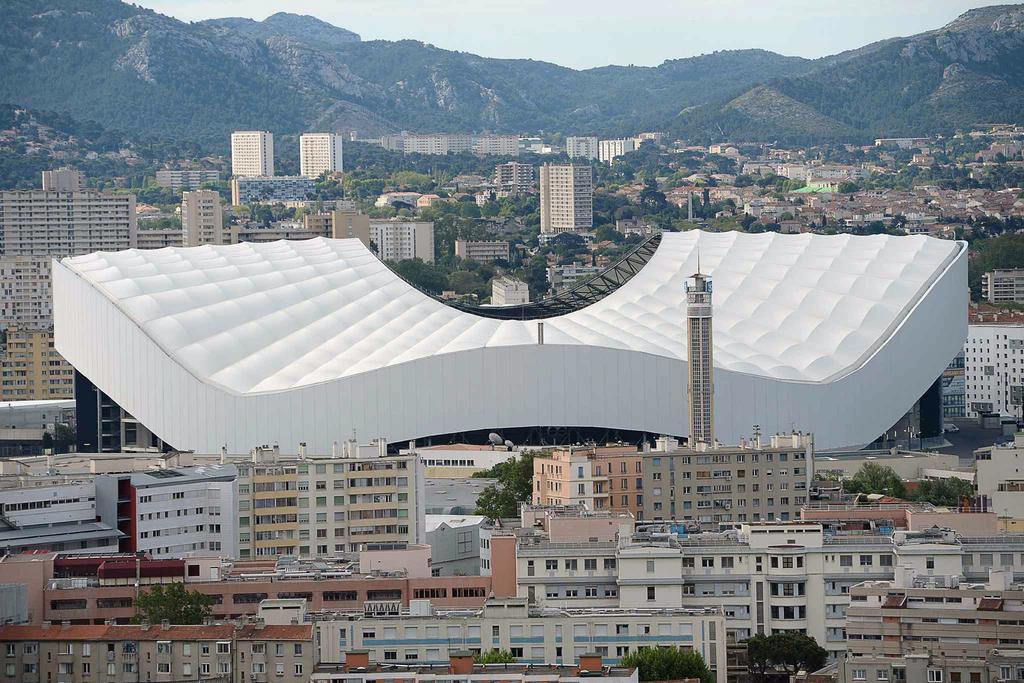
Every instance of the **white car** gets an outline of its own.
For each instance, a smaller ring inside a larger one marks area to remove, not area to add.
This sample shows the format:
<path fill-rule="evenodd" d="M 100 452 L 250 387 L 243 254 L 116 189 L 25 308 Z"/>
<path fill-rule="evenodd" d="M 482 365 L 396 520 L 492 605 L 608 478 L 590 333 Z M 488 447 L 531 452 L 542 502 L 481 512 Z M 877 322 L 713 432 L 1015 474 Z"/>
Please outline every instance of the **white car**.
<path fill-rule="evenodd" d="M 959 427 L 956 425 L 951 423 L 947 423 L 943 425 L 943 433 L 956 433 L 960 431 Z"/>

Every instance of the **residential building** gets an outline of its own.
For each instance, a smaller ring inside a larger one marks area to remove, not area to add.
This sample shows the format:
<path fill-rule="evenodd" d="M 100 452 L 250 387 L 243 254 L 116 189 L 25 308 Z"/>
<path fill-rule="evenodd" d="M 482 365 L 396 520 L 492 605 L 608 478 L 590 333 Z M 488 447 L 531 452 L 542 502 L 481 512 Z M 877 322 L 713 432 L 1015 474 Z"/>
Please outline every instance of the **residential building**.
<path fill-rule="evenodd" d="M 554 292 L 570 288 L 592 277 L 600 272 L 601 268 L 590 265 L 584 265 L 578 262 L 551 266 L 546 269 L 548 282 Z"/>
<path fill-rule="evenodd" d="M 410 154 L 442 155 L 469 152 L 480 155 L 517 156 L 519 151 L 519 140 L 517 136 L 482 134 L 448 133 L 418 134 L 404 132 L 398 135 L 383 136 L 379 141 L 383 148 Z"/>
<path fill-rule="evenodd" d="M 212 611 L 216 619 L 256 616 L 262 600 L 303 599 L 310 612 L 328 612 L 402 615 L 412 600 L 426 598 L 453 608 L 481 607 L 490 591 L 492 579 L 488 576 L 432 577 L 426 563 L 429 553 L 382 550 L 416 571 L 364 569 L 359 562 L 321 558 L 314 561 L 289 558 L 226 562 L 202 553 L 182 559 L 154 559 L 133 553 L 73 555 L 68 553 L 35 553 L 31 555 L 10 555 L 0 558 L 0 584 L 26 585 L 26 598 L 32 623 L 67 621 L 76 624 L 129 623 L 135 615 L 136 576 L 142 586 L 157 583 L 185 582 L 187 588 L 213 597 Z"/>
<path fill-rule="evenodd" d="M 243 559 L 283 555 L 320 556 L 356 551 L 368 546 L 386 545 L 402 547 L 425 542 L 423 465 L 417 454 L 388 455 L 384 442 L 362 445 L 350 441 L 344 443 L 342 457 L 282 455 L 278 449 L 255 449 L 249 463 L 238 459 L 239 557 Z"/>
<path fill-rule="evenodd" d="M 450 648 L 433 648 L 440 657 L 442 649 L 448 652 L 449 662 L 431 664 L 411 662 L 398 664 L 387 661 L 370 663 L 370 650 L 349 650 L 345 655 L 345 663 L 332 666 L 321 665 L 311 678 L 312 683 L 444 683 L 456 676 L 479 683 L 525 683 L 533 681 L 543 681 L 547 683 L 579 683 L 585 678 L 599 678 L 610 683 L 638 683 L 638 670 L 603 665 L 600 655 L 586 655 L 581 657 L 578 664 L 555 665 L 547 664 L 512 663 L 499 666 L 475 663 L 474 650 L 458 650 Z"/>
<path fill-rule="evenodd" d="M 224 244 L 228 243 L 223 224 L 223 215 L 219 193 L 213 190 L 195 190 L 182 192 L 181 211 L 181 218 L 184 246 L 192 247 L 207 244 Z"/>
<path fill-rule="evenodd" d="M 526 164 L 512 161 L 496 166 L 494 182 L 501 190 L 516 194 L 528 192 L 533 189 L 535 180 L 534 173 L 534 167 L 530 164 Z"/>
<path fill-rule="evenodd" d="M 237 178 L 242 177 L 265 177 L 274 176 L 274 150 L 273 133 L 266 131 L 234 131 L 231 136 L 231 151 L 232 175 Z"/>
<path fill-rule="evenodd" d="M 293 201 L 305 201 L 311 199 L 315 191 L 315 180 L 301 176 L 244 176 L 233 178 L 231 182 L 232 198 L 232 205 L 237 206 L 258 203 L 281 203 Z"/>
<path fill-rule="evenodd" d="M 983 505 L 994 512 L 999 516 L 999 525 L 1002 530 L 1024 530 L 1024 477 L 1021 473 L 1024 466 L 1024 433 L 1017 432 L 1013 441 L 1006 445 L 995 445 L 978 449 L 975 453 L 975 470 L 977 493 L 983 500 Z"/>
<path fill-rule="evenodd" d="M 574 159 L 579 158 L 587 160 L 593 160 L 598 158 L 599 150 L 599 145 L 598 138 L 593 136 L 570 136 L 566 138 L 566 153 L 570 159 Z"/>
<path fill-rule="evenodd" d="M 122 534 L 109 519 L 101 521 L 97 510 L 95 482 L 88 478 L 78 481 L 46 486 L 24 486 L 15 488 L 3 487 L 0 508 L 0 547 L 9 553 L 61 551 L 70 554 L 87 554 L 117 552 Z"/>
<path fill-rule="evenodd" d="M 300 150 L 300 175 L 311 178 L 317 178 L 326 173 L 342 172 L 343 168 L 343 139 L 340 134 L 332 133 L 306 133 L 301 135 L 299 140 Z"/>
<path fill-rule="evenodd" d="M 624 138 L 620 139 L 600 140 L 598 146 L 598 157 L 600 161 L 610 164 L 616 158 L 635 150 L 636 144 L 634 138 Z"/>
<path fill-rule="evenodd" d="M 381 208 L 390 206 L 399 209 L 403 208 L 410 209 L 416 209 L 420 198 L 424 195 L 417 192 L 388 192 L 380 195 L 375 202 L 376 207 Z"/>
<path fill-rule="evenodd" d="M 982 297 L 991 303 L 1024 302 L 1024 269 L 999 269 L 982 274 Z"/>
<path fill-rule="evenodd" d="M 533 504 L 563 506 L 584 505 L 588 510 L 600 511 L 627 512 L 640 519 L 644 510 L 644 485 L 643 454 L 634 446 L 571 447 L 552 450 L 546 457 L 536 456 L 533 461 Z"/>
<path fill-rule="evenodd" d="M 529 289 L 527 283 L 507 276 L 497 277 L 492 279 L 492 283 L 491 304 L 497 306 L 524 305 L 530 302 Z"/>
<path fill-rule="evenodd" d="M 472 575 L 489 576 L 491 572 L 491 555 L 490 550 L 491 530 L 490 521 L 485 517 L 478 515 L 426 515 L 426 540 L 431 549 L 431 571 L 433 576 L 457 576 Z"/>
<path fill-rule="evenodd" d="M 489 599 L 480 610 L 435 611 L 429 600 L 415 601 L 407 614 L 379 617 L 360 617 L 350 620 L 324 620 L 316 622 L 321 663 L 336 662 L 341 652 L 367 650 L 371 660 L 443 664 L 452 648 L 465 649 L 467 657 L 494 649 L 510 651 L 525 664 L 573 664 L 591 653 L 606 661 L 617 662 L 626 654 L 642 647 L 683 647 L 700 653 L 721 682 L 725 681 L 725 637 L 723 616 L 720 608 L 670 608 L 601 610 L 597 609 L 566 609 L 555 612 L 537 610 L 524 598 Z"/>
<path fill-rule="evenodd" d="M 74 397 L 74 370 L 54 349 L 52 329 L 13 326 L 6 329 L 6 342 L 0 349 L 0 401 L 65 399 Z"/>
<path fill-rule="evenodd" d="M 376 253 L 382 261 L 398 261 L 417 258 L 429 263 L 434 262 L 434 222 L 410 221 L 398 219 L 369 219 L 368 224 L 368 234 L 361 234 L 361 222 L 355 222 L 349 227 L 354 232 L 359 231 L 354 236 L 362 240 L 366 246 Z"/>
<path fill-rule="evenodd" d="M 77 192 L 81 190 L 83 185 L 84 176 L 82 172 L 68 167 L 64 167 L 54 170 L 48 170 L 42 171 L 42 186 L 43 191 Z"/>
<path fill-rule="evenodd" d="M 480 446 L 471 444 L 444 444 L 433 446 L 417 447 L 409 450 L 403 449 L 402 453 L 415 451 L 419 454 L 426 471 L 426 479 L 462 479 L 470 477 L 477 472 L 491 468 L 500 463 L 516 459 L 522 451 L 520 447 L 501 445 Z"/>
<path fill-rule="evenodd" d="M 0 257 L 0 329 L 15 326 L 31 328 L 48 328 L 52 326 L 52 293 L 50 269 L 51 257 L 47 256 L 21 256 Z"/>
<path fill-rule="evenodd" d="M 233 683 L 274 680 L 284 683 L 308 683 L 317 662 L 310 624 L 269 625 L 258 622 L 254 624 L 220 624 L 185 626 L 164 624 L 35 626 L 19 625 L 0 627 L 0 640 L 7 648 L 2 682 L 39 683 L 50 681 L 70 683 L 91 683 L 99 679 L 123 681 L 175 681 L 200 680 L 212 683 Z"/>
<path fill-rule="evenodd" d="M 273 242 L 281 240 L 299 240 L 312 239 L 318 237 L 330 237 L 330 232 L 322 232 L 323 226 L 322 222 L 314 221 L 299 223 L 292 221 L 281 221 L 267 226 L 257 223 L 234 223 L 227 230 L 227 243 L 233 244 L 244 243 L 260 243 Z"/>
<path fill-rule="evenodd" d="M 500 260 L 509 261 L 509 242 L 497 240 L 491 241 L 456 239 L 455 244 L 455 253 L 458 258 L 473 260 L 484 263 Z"/>
<path fill-rule="evenodd" d="M 966 384 L 965 355 L 962 350 L 953 359 L 940 378 L 942 385 L 942 409 L 944 418 L 961 418 L 966 417 Z"/>
<path fill-rule="evenodd" d="M 182 190 L 199 190 L 203 185 L 220 182 L 220 174 L 217 170 L 205 169 L 160 169 L 156 171 L 156 184 L 161 187 L 167 187 L 175 191 Z"/>
<path fill-rule="evenodd" d="M 360 239 L 368 246 L 370 232 L 369 217 L 359 212 L 353 207 L 337 208 L 331 212 L 331 231 L 329 235 L 335 239 L 354 238 Z"/>
<path fill-rule="evenodd" d="M 233 464 L 218 464 L 205 466 L 174 468 L 131 473 L 98 475 L 95 480 L 99 515 L 104 519 L 116 519 L 118 529 L 124 533 L 120 550 L 128 552 L 144 552 L 154 558 L 181 558 L 190 553 L 208 552 L 231 558 L 238 557 L 239 522 L 237 515 L 239 499 L 236 486 L 237 470 Z"/>
<path fill-rule="evenodd" d="M 906 137 L 902 138 L 883 138 L 875 139 L 874 144 L 877 147 L 896 147 L 904 150 L 922 146 L 927 146 L 931 144 L 931 138 L 913 137 Z"/>
<path fill-rule="evenodd" d="M 966 416 L 971 417 L 991 413 L 1007 416 L 1020 416 L 1024 407 L 1024 335 L 1024 324 L 970 324 L 964 348 L 965 381 L 966 387 Z"/>
<path fill-rule="evenodd" d="M 643 456 L 644 491 L 643 519 L 674 520 L 708 530 L 727 529 L 738 523 L 795 520 L 799 518 L 801 506 L 805 504 L 813 473 L 813 439 L 810 434 L 773 435 L 768 444 L 762 444 L 759 437 L 736 446 L 707 448 L 679 448 L 675 440 L 668 437 L 658 439 L 656 448 Z"/>
<path fill-rule="evenodd" d="M 519 150 L 519 143 L 518 136 L 508 135 L 482 134 L 474 136 L 472 150 L 476 155 L 518 156 Z"/>
<path fill-rule="evenodd" d="M 616 230 L 627 237 L 634 235 L 638 235 L 642 237 L 649 237 L 653 235 L 662 233 L 662 229 L 656 224 L 641 218 L 630 218 L 626 219 L 616 219 Z"/>
<path fill-rule="evenodd" d="M 179 227 L 148 227 L 142 224 L 137 233 L 136 248 L 141 249 L 158 249 L 170 247 L 179 247 L 183 246 L 184 239 L 183 230 Z"/>
<path fill-rule="evenodd" d="M 866 581 L 850 589 L 851 603 L 847 611 L 847 655 L 838 662 L 833 680 L 839 683 L 858 681 L 926 681 L 931 682 L 1014 681 L 1024 679 L 1024 652 L 1019 646 L 1024 640 L 1024 624 L 1017 617 L 1024 609 L 1024 586 L 1012 583 L 1013 575 L 1004 570 L 992 570 L 988 580 L 980 583 L 968 582 L 958 573 L 946 576 L 937 569 L 929 572 L 898 571 L 894 579 Z"/>
<path fill-rule="evenodd" d="M 593 225 L 593 181 L 592 170 L 589 166 L 569 164 L 543 164 L 540 171 L 541 233 L 577 232 L 589 230 Z"/>
<path fill-rule="evenodd" d="M 61 257 L 101 251 L 118 251 L 134 247 L 136 243 L 137 224 L 134 195 L 106 193 L 91 191 L 64 192 L 36 190 L 0 192 L 0 256 L 46 256 Z"/>
<path fill-rule="evenodd" d="M 712 280 L 699 272 L 693 276 L 693 284 L 687 283 L 687 399 L 689 415 L 688 436 L 690 447 L 698 449 L 704 446 L 715 447 L 713 412 L 714 408 L 714 374 L 712 332 Z"/>

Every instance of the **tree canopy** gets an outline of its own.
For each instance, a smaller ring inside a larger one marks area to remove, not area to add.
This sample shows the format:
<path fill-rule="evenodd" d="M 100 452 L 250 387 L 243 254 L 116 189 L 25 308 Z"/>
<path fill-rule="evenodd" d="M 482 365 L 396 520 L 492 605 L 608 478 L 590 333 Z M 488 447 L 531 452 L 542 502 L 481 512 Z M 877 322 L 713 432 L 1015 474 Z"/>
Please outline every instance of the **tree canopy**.
<path fill-rule="evenodd" d="M 491 519 L 517 517 L 520 504 L 529 501 L 532 493 L 533 461 L 538 451 L 523 451 L 518 457 L 498 464 L 489 470 L 475 474 L 476 477 L 494 478 L 498 481 L 484 488 L 477 500 L 476 514 L 485 516 Z"/>
<path fill-rule="evenodd" d="M 855 475 L 844 483 L 844 489 L 850 493 L 883 494 L 898 498 L 906 498 L 906 488 L 904 483 L 897 473 L 890 467 L 871 462 L 864 464 Z"/>
<path fill-rule="evenodd" d="M 182 582 L 166 584 L 156 584 L 140 594 L 137 600 L 135 622 L 147 621 L 151 623 L 166 621 L 173 625 L 195 625 L 202 624 L 206 618 L 212 616 L 211 606 L 214 601 L 212 597 L 197 591 L 188 591 Z"/>
<path fill-rule="evenodd" d="M 696 678 L 705 683 L 713 683 L 715 678 L 700 654 L 692 650 L 665 648 L 642 648 L 627 654 L 621 660 L 621 666 L 637 668 L 639 681 L 663 681 Z"/>
<path fill-rule="evenodd" d="M 508 650 L 493 649 L 486 652 L 480 653 L 474 656 L 474 661 L 479 664 L 504 664 L 516 662 L 516 657 Z"/>
<path fill-rule="evenodd" d="M 796 675 L 800 670 L 812 672 L 824 667 L 829 653 L 817 643 L 814 638 L 794 632 L 781 632 L 770 635 L 758 634 L 747 640 L 748 669 L 757 680 L 764 681 L 769 673 L 780 670 L 790 675 Z"/>

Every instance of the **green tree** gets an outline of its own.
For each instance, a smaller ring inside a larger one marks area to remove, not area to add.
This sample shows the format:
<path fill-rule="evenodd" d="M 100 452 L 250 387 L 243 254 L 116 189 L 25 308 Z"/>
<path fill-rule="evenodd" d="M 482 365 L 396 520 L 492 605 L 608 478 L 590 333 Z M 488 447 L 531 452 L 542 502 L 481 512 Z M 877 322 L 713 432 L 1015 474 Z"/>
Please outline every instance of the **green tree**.
<path fill-rule="evenodd" d="M 811 637 L 793 632 L 782 632 L 766 636 L 759 633 L 746 641 L 747 647 L 748 671 L 760 681 L 764 681 L 769 673 L 781 670 L 790 676 L 795 675 L 800 671 L 813 672 L 823 667 L 829 654 Z"/>
<path fill-rule="evenodd" d="M 970 498 L 976 494 L 972 483 L 962 479 L 952 477 L 947 478 L 921 481 L 914 491 L 913 499 L 917 501 L 926 502 L 939 506 L 953 507 L 957 506 L 962 498 L 966 497 Z"/>
<path fill-rule="evenodd" d="M 855 475 L 844 483 L 844 489 L 850 493 L 882 494 L 898 498 L 906 498 L 906 488 L 902 480 L 894 470 L 887 466 L 869 462 L 864 464 Z"/>
<path fill-rule="evenodd" d="M 474 656 L 474 661 L 479 664 L 505 664 L 517 662 L 512 652 L 507 650 L 492 649 L 488 651 L 480 653 Z"/>
<path fill-rule="evenodd" d="M 396 263 L 389 263 L 393 271 L 410 283 L 430 293 L 439 294 L 448 287 L 448 279 L 444 271 L 434 265 L 426 263 L 420 258 L 401 260 Z"/>
<path fill-rule="evenodd" d="M 524 451 L 516 458 L 497 464 L 493 468 L 473 475 L 477 477 L 495 478 L 497 481 L 483 489 L 477 501 L 476 514 L 485 516 L 491 519 L 518 517 L 520 504 L 529 501 L 532 493 L 533 461 L 538 451 Z"/>
<path fill-rule="evenodd" d="M 713 683 L 714 677 L 701 655 L 697 651 L 656 647 L 658 648 L 641 648 L 622 657 L 621 666 L 637 669 L 639 681 L 664 681 L 696 678 L 705 683 Z"/>
<path fill-rule="evenodd" d="M 212 616 L 211 606 L 214 601 L 212 597 L 196 591 L 188 591 L 181 581 L 167 584 L 157 584 L 139 595 L 136 606 L 135 624 L 144 621 L 152 623 L 167 621 L 173 625 L 193 625 L 202 624 L 206 618 Z"/>

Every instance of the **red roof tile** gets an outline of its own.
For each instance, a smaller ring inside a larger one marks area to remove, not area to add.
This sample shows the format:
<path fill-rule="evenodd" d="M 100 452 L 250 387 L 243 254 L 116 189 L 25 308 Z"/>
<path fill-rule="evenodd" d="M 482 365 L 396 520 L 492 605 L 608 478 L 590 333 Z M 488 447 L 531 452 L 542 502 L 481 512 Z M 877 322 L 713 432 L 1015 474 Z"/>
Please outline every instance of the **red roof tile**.
<path fill-rule="evenodd" d="M 41 626 L 0 626 L 0 641 L 75 641 L 98 640 L 114 641 L 123 640 L 139 641 L 178 640 L 225 640 L 233 638 L 244 640 L 310 640 L 312 636 L 312 624 L 282 625 L 269 625 L 259 628 L 253 624 L 247 624 L 236 632 L 234 624 L 224 624 L 207 625 L 177 625 L 165 627 L 158 625 L 99 625 Z"/>

